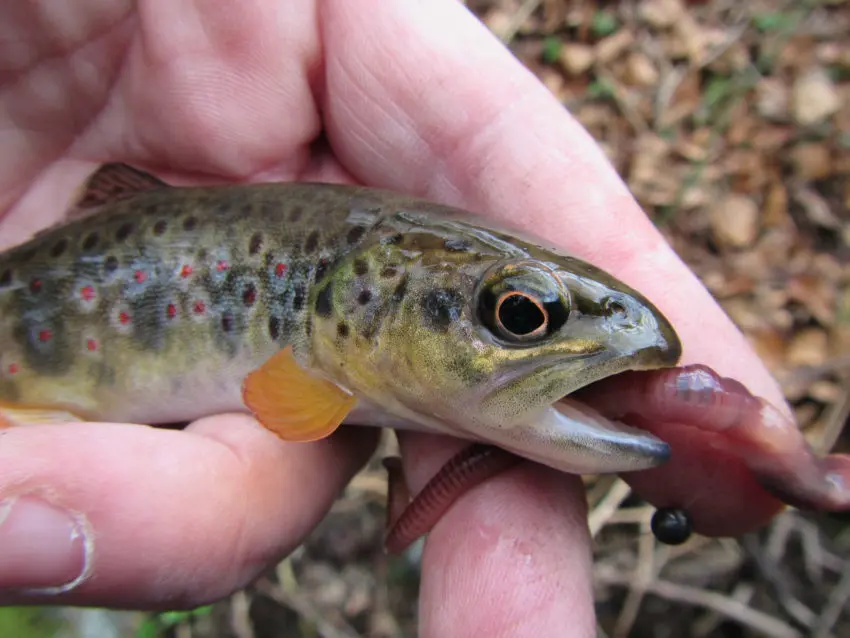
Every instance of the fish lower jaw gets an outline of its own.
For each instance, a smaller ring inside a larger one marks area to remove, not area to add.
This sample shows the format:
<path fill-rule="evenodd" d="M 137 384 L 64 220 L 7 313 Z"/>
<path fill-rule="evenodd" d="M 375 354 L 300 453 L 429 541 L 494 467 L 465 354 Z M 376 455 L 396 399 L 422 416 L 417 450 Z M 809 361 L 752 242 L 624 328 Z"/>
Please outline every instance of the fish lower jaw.
<path fill-rule="evenodd" d="M 599 474 L 637 471 L 659 466 L 669 459 L 671 452 L 669 445 L 649 433 L 606 418 L 591 408 L 574 400 L 564 399 L 537 413 L 533 419 L 505 431 L 508 436 L 499 445 L 521 456 L 564 472 L 575 474 Z"/>

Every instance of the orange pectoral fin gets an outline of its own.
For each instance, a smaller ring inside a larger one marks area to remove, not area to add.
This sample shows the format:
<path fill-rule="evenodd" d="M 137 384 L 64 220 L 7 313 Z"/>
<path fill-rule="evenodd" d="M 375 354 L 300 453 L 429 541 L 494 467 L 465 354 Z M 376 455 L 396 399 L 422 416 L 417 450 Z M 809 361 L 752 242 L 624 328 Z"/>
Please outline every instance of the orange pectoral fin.
<path fill-rule="evenodd" d="M 41 408 L 34 406 L 21 406 L 9 403 L 0 403 L 0 428 L 10 427 L 33 424 L 53 424 L 86 420 L 75 414 L 62 409 L 50 408 Z"/>
<path fill-rule="evenodd" d="M 286 441 L 297 442 L 307 442 L 327 437 L 335 431 L 357 402 L 355 397 L 332 382 L 305 371 L 296 361 L 290 345 L 275 355 L 260 368 L 247 376 L 243 384 L 243 401 L 262 425 Z"/>

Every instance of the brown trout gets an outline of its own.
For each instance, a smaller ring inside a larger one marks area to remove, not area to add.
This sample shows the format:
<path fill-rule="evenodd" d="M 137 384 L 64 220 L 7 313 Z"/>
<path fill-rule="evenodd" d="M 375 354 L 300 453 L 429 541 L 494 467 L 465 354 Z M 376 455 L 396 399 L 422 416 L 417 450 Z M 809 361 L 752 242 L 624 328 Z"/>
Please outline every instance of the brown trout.
<path fill-rule="evenodd" d="M 342 423 L 425 430 L 485 442 L 567 472 L 621 472 L 653 467 L 668 459 L 669 446 L 647 432 L 620 426 L 560 399 L 581 387 L 622 371 L 675 366 L 682 348 L 672 326 L 646 298 L 596 267 L 475 219 L 463 211 L 388 192 L 329 184 L 267 184 L 177 188 L 124 165 L 107 165 L 92 177 L 71 219 L 0 255 L 0 411 L 7 422 L 79 419 L 157 424 L 186 421 L 216 413 L 248 410 L 285 440 L 306 441 L 326 436 Z"/>

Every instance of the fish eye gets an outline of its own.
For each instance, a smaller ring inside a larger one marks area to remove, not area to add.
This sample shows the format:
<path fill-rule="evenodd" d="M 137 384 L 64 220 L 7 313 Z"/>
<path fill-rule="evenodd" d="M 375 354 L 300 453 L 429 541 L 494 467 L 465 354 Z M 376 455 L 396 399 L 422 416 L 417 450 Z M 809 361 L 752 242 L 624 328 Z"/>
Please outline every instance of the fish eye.
<path fill-rule="evenodd" d="M 495 315 L 496 323 L 502 331 L 516 337 L 534 337 L 545 333 L 549 320 L 548 312 L 541 302 L 531 295 L 522 292 L 510 291 L 503 294 L 498 298 Z"/>
<path fill-rule="evenodd" d="M 545 338 L 560 329 L 568 318 L 570 301 L 568 291 L 553 272 L 539 264 L 531 262 L 502 266 L 484 276 L 478 292 L 478 314 L 481 321 L 495 336 L 507 342 L 518 343 L 532 342 Z"/>

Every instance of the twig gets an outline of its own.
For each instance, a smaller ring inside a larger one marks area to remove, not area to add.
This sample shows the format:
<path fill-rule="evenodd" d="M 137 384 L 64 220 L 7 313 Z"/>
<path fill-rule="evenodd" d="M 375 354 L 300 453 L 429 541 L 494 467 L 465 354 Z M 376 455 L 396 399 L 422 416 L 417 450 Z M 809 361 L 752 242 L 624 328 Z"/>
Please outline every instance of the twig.
<path fill-rule="evenodd" d="M 782 530 L 779 535 L 782 539 L 781 551 L 777 551 L 776 547 L 771 548 L 769 540 L 767 551 L 762 551 L 753 535 L 745 535 L 742 540 L 742 545 L 755 560 L 765 579 L 774 587 L 781 605 L 788 614 L 803 626 L 811 628 L 816 619 L 816 615 L 792 594 L 792 588 L 780 566 L 785 544 L 792 528 L 790 524 L 784 521 L 790 514 L 780 517 L 775 526 Z"/>
<path fill-rule="evenodd" d="M 694 622 L 692 629 L 693 638 L 700 638 L 708 635 L 714 631 L 724 620 L 720 614 L 712 610 L 708 610 L 706 615 Z M 732 599 L 741 604 L 747 606 L 755 593 L 755 587 L 750 583 L 742 582 L 737 584 L 731 595 Z"/>
<path fill-rule="evenodd" d="M 629 588 L 629 592 L 623 605 L 613 632 L 614 638 L 627 638 L 631 631 L 638 616 L 643 599 L 655 576 L 654 559 L 655 538 L 651 534 L 650 524 L 651 514 L 643 520 L 641 527 L 641 534 L 638 541 L 638 564 Z"/>
<path fill-rule="evenodd" d="M 250 619 L 250 602 L 247 594 L 243 589 L 233 594 L 230 600 L 230 626 L 237 638 L 255 638 L 255 634 Z"/>
<path fill-rule="evenodd" d="M 801 517 L 795 517 L 803 551 L 804 568 L 810 580 L 814 583 L 821 583 L 823 580 L 824 548 L 821 542 L 820 532 L 817 526 Z"/>
<path fill-rule="evenodd" d="M 757 610 L 721 594 L 681 584 L 663 580 L 657 580 L 649 584 L 646 591 L 672 601 L 699 606 L 713 610 L 750 628 L 770 638 L 801 638 L 801 634 L 791 626 L 779 619 Z M 614 586 L 631 586 L 629 579 L 619 574 L 607 573 L 596 573 L 597 582 Z"/>
<path fill-rule="evenodd" d="M 823 419 L 824 424 L 821 430 L 822 434 L 820 438 L 813 447 L 820 453 L 826 453 L 832 449 L 843 431 L 845 424 L 850 413 L 850 382 L 846 379 L 844 379 L 842 396 L 840 400 L 829 405 L 825 412 Z"/>
<path fill-rule="evenodd" d="M 267 579 L 261 579 L 255 584 L 254 589 L 297 613 L 301 617 L 313 625 L 318 635 L 324 638 L 361 638 L 360 634 L 340 617 L 335 618 L 335 624 L 328 620 L 322 613 L 309 599 L 298 591 L 298 584 L 293 573 L 290 560 L 285 560 L 277 566 L 278 577 L 281 582 L 280 586 L 276 586 Z"/>
<path fill-rule="evenodd" d="M 518 10 L 512 15 L 509 23 L 500 35 L 500 39 L 507 45 L 511 43 L 515 37 L 518 31 L 525 22 L 538 8 L 541 4 L 543 0 L 525 0 Z"/>
<path fill-rule="evenodd" d="M 844 608 L 850 598 L 850 565 L 845 567 L 844 572 L 839 582 L 833 589 L 825 606 L 824 606 L 818 619 L 814 626 L 813 638 L 827 638 L 832 635 L 831 629 L 833 628 Z"/>
<path fill-rule="evenodd" d="M 620 506 L 628 497 L 631 493 L 631 489 L 622 479 L 617 479 L 610 488 L 605 496 L 589 514 L 588 521 L 591 537 L 595 537 L 607 523 L 617 511 Z"/>

